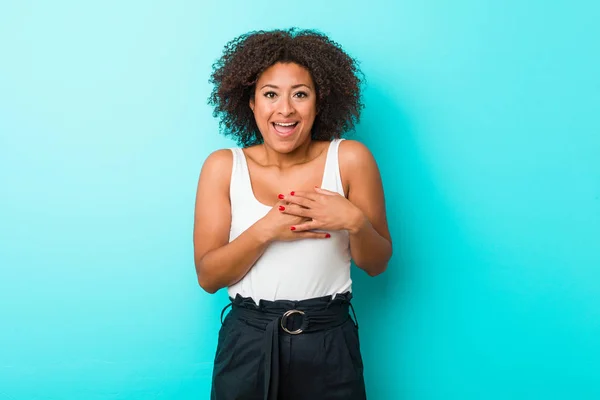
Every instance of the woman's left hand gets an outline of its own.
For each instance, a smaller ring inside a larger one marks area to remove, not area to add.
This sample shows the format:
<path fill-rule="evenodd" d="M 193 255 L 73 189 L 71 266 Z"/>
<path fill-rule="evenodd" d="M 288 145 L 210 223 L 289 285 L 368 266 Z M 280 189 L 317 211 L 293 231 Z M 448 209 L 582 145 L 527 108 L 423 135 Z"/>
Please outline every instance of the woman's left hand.
<path fill-rule="evenodd" d="M 304 191 L 292 192 L 284 197 L 284 200 L 290 203 L 281 212 L 302 217 L 310 218 L 311 221 L 290 227 L 291 230 L 298 232 L 310 230 L 319 230 L 328 231 L 347 230 L 351 232 L 356 231 L 362 226 L 366 218 L 360 209 L 352 204 L 349 200 L 337 193 L 315 187 L 315 192 L 306 192 Z"/>

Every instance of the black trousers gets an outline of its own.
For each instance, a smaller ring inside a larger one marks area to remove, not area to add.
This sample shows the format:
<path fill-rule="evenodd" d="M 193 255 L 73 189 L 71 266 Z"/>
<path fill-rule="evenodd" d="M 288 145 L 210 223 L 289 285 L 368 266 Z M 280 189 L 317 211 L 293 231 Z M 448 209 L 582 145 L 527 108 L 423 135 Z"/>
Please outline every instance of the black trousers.
<path fill-rule="evenodd" d="M 260 301 L 258 305 L 251 299 L 238 296 L 224 310 L 231 306 L 232 310 L 226 317 L 220 330 L 214 365 L 211 396 L 211 400 L 366 400 L 362 360 L 359 343 L 358 326 L 349 314 L 351 293 L 337 295 L 333 300 L 331 296 L 299 301 Z"/>

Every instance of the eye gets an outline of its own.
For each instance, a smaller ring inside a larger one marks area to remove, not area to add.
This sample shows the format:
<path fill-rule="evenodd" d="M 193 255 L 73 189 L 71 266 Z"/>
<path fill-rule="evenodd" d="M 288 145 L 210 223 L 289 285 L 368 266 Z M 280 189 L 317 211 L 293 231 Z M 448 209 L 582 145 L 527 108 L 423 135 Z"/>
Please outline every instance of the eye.
<path fill-rule="evenodd" d="M 271 99 L 275 97 L 276 95 L 276 93 L 272 91 L 268 91 L 270 92 L 265 92 L 264 95 L 266 98 Z"/>
<path fill-rule="evenodd" d="M 302 92 L 297 92 L 295 95 L 300 98 L 304 98 L 308 97 L 308 94 L 305 92 L 300 91 Z"/>

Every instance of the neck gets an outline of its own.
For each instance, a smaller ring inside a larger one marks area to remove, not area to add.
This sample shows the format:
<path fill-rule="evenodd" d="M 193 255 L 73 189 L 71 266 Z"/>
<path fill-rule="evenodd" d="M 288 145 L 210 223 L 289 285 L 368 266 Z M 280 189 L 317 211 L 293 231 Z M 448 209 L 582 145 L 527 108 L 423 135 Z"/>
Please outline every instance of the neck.
<path fill-rule="evenodd" d="M 280 153 L 270 147 L 264 143 L 262 145 L 264 165 L 269 166 L 275 166 L 279 168 L 284 168 L 308 162 L 313 158 L 312 145 L 312 141 L 310 138 L 292 151 L 288 153 Z"/>

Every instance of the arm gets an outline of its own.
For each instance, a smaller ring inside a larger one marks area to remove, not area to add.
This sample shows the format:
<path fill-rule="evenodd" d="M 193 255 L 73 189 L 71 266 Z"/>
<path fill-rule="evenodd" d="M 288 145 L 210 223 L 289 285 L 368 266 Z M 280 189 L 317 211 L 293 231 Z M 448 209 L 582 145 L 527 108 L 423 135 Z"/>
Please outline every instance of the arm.
<path fill-rule="evenodd" d="M 255 224 L 230 243 L 229 234 L 231 223 L 231 213 L 229 195 L 229 189 L 233 158 L 230 150 L 220 150 L 211 154 L 206 160 L 202 168 L 198 183 L 196 199 L 193 237 L 195 266 L 199 285 L 207 292 L 214 293 L 221 288 L 234 284 L 244 276 L 266 249 L 268 245 L 268 239 Z"/>
<path fill-rule="evenodd" d="M 364 270 L 371 276 L 375 276 L 385 271 L 392 254 L 392 245 L 391 238 L 387 223 L 383 187 L 378 167 L 370 151 L 362 143 L 351 140 L 346 140 L 340 143 L 339 153 L 340 171 L 347 180 L 348 184 L 347 198 L 356 208 L 356 212 L 350 216 L 349 227 L 351 256 L 357 266 Z"/>

